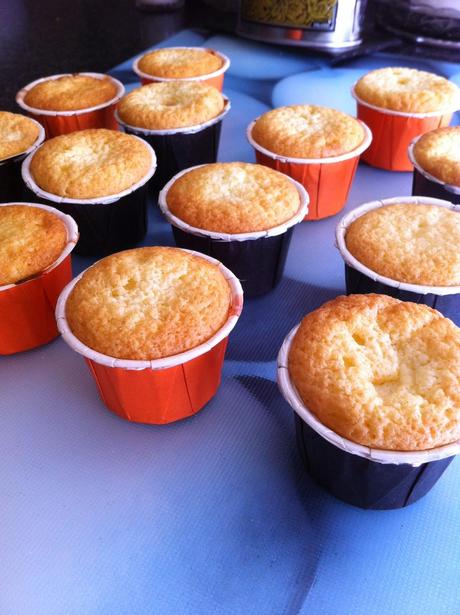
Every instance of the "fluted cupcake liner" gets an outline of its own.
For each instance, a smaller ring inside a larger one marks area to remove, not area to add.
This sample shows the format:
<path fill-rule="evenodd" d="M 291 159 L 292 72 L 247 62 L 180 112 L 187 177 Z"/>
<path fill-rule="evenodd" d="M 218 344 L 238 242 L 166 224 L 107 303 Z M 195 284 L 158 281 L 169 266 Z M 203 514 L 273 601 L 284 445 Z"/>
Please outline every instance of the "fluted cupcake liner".
<path fill-rule="evenodd" d="M 447 201 L 426 197 L 410 197 L 397 197 L 366 203 L 353 210 L 340 220 L 336 229 L 336 245 L 345 263 L 346 294 L 361 294 L 374 293 L 385 294 L 401 300 L 425 304 L 437 310 L 458 323 L 460 322 L 460 286 L 431 286 L 401 282 L 378 274 L 358 261 L 347 249 L 345 238 L 347 230 L 353 221 L 365 213 L 383 206 L 400 203 L 415 203 L 435 205 L 456 211 L 460 211 L 460 207 Z"/>
<path fill-rule="evenodd" d="M 393 171 L 412 171 L 412 164 L 407 154 L 408 147 L 414 138 L 437 128 L 449 125 L 453 114 L 460 106 L 457 102 L 454 107 L 435 112 L 419 113 L 411 113 L 399 112 L 371 105 L 357 97 L 354 85 L 351 92 L 357 103 L 357 117 L 367 124 L 372 131 L 373 139 L 371 145 L 362 155 L 363 161 L 372 166 Z"/>
<path fill-rule="evenodd" d="M 220 233 L 191 226 L 170 212 L 167 202 L 167 194 L 172 185 L 184 174 L 203 165 L 198 165 L 178 173 L 164 186 L 159 195 L 158 204 L 165 217 L 172 226 L 173 234 L 177 246 L 206 254 L 219 260 L 239 278 L 246 296 L 251 297 L 262 295 L 273 289 L 281 279 L 294 227 L 303 220 L 308 210 L 309 197 L 303 186 L 291 178 L 288 178 L 297 189 L 300 199 L 299 209 L 291 219 L 282 224 L 263 231 L 236 234 Z"/>
<path fill-rule="evenodd" d="M 32 119 L 39 129 L 39 134 L 35 142 L 27 149 L 23 152 L 7 159 L 0 161 L 0 202 L 10 202 L 18 200 L 22 201 L 25 195 L 25 188 L 21 173 L 21 168 L 23 160 L 41 144 L 45 138 L 45 133 L 44 129 L 40 123 Z"/>
<path fill-rule="evenodd" d="M 288 367 L 289 351 L 299 324 L 287 334 L 279 352 L 277 362 L 277 380 L 280 391 L 295 413 L 297 446 L 307 471 L 314 480 L 337 498 L 358 507 L 368 509 L 392 509 L 405 507 L 423 497 L 434 485 L 455 456 L 460 452 L 460 441 L 424 451 L 396 451 L 370 448 L 353 442 L 341 436 L 324 425 L 304 404 L 290 378 Z"/>
<path fill-rule="evenodd" d="M 0 207 L 16 204 L 44 209 L 59 217 L 65 224 L 67 231 L 67 243 L 58 259 L 41 273 L 21 282 L 0 286 L 0 355 L 7 355 L 35 348 L 48 342 L 55 338 L 58 334 L 54 312 L 59 294 L 72 277 L 70 254 L 78 241 L 78 229 L 74 220 L 69 216 L 62 213 L 54 208 L 39 204 L 29 203 L 1 203 Z"/>
<path fill-rule="evenodd" d="M 27 104 L 24 99 L 28 91 L 41 82 L 71 75 L 71 72 L 38 79 L 28 84 L 17 93 L 16 98 L 17 104 L 42 125 L 46 132 L 46 139 L 79 130 L 94 128 L 104 128 L 116 130 L 119 128 L 114 116 L 116 105 L 125 93 L 125 88 L 120 81 L 110 76 L 118 90 L 116 96 L 107 102 L 80 110 L 64 111 L 53 111 L 38 109 Z M 82 72 L 76 74 L 102 79 L 108 75 L 98 73 Z"/>
<path fill-rule="evenodd" d="M 156 159 L 155 152 L 149 147 L 151 158 L 151 165 L 145 176 L 139 181 L 124 191 L 105 197 L 100 197 L 93 199 L 73 199 L 52 194 L 41 189 L 34 180 L 30 172 L 30 164 L 34 153 L 30 154 L 24 161 L 22 167 L 22 175 L 24 182 L 34 198 L 46 204 L 50 204 L 60 210 L 74 218 L 78 225 L 81 236 L 75 252 L 82 255 L 96 256 L 105 255 L 125 249 L 134 247 L 144 238 L 147 231 L 147 183 L 156 171 Z"/>
<path fill-rule="evenodd" d="M 142 85 L 153 83 L 178 81 L 195 82 L 200 82 L 215 87 L 221 92 L 223 88 L 224 76 L 230 65 L 230 59 L 224 54 L 213 49 L 207 48 L 203 48 L 204 51 L 207 51 L 219 57 L 223 63 L 221 67 L 215 71 L 202 75 L 191 77 L 178 78 L 156 77 L 144 72 L 140 70 L 138 65 L 140 60 L 143 56 L 140 56 L 134 60 L 132 68 L 133 70 L 140 79 Z M 174 47 L 177 49 L 196 49 L 196 47 Z"/>
<path fill-rule="evenodd" d="M 56 317 L 59 330 L 69 346 L 84 357 L 96 382 L 102 400 L 109 409 L 123 418 L 136 422 L 155 424 L 165 424 L 186 418 L 198 412 L 215 394 L 220 384 L 222 367 L 228 336 L 236 324 L 243 307 L 243 291 L 237 278 L 225 267 L 213 258 L 188 250 L 186 251 L 218 265 L 231 287 L 232 299 L 227 321 L 208 341 L 190 350 L 165 358 L 146 361 L 117 359 L 97 352 L 84 344 L 72 334 L 66 319 L 66 302 L 73 288 L 83 274 L 81 274 L 66 286 L 59 298 L 56 309 Z"/>
<path fill-rule="evenodd" d="M 431 175 L 419 165 L 414 155 L 414 146 L 420 137 L 418 137 L 410 143 L 408 150 L 408 156 L 413 166 L 413 171 L 412 194 L 415 196 L 426 196 L 446 200 L 456 204 L 460 203 L 460 186 L 451 185 L 444 182 Z"/>
<path fill-rule="evenodd" d="M 230 101 L 224 97 L 225 103 L 225 108 L 218 116 L 204 123 L 188 127 L 165 130 L 152 130 L 131 126 L 123 122 L 116 112 L 116 118 L 125 132 L 142 138 L 155 150 L 158 161 L 157 170 L 153 179 L 150 183 L 150 188 L 154 195 L 175 175 L 179 172 L 193 166 L 217 161 L 218 150 L 222 123 L 223 119 L 230 110 Z"/>
<path fill-rule="evenodd" d="M 289 157 L 278 155 L 259 145 L 252 137 L 252 131 L 257 118 L 247 127 L 247 139 L 254 149 L 257 162 L 287 175 L 301 184 L 305 187 L 310 197 L 309 210 L 305 220 L 317 220 L 335 215 L 345 206 L 361 155 L 369 146 L 372 140 L 372 135 L 368 127 L 361 121 L 365 133 L 365 137 L 362 143 L 353 151 L 337 156 L 313 159 Z"/>

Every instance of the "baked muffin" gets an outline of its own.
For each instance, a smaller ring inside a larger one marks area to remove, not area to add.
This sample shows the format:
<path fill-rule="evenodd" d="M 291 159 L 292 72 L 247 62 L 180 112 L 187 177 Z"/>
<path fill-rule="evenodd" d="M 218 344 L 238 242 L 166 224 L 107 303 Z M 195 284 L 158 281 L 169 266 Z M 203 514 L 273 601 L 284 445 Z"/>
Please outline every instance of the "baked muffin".
<path fill-rule="evenodd" d="M 205 230 L 231 234 L 253 232 L 265 230 L 281 224 L 292 218 L 299 211 L 300 199 L 298 191 L 291 181 L 283 174 L 262 165 L 238 162 L 209 164 L 190 170 L 178 178 L 168 190 L 166 200 L 170 212 L 177 217 L 191 226 Z"/>
<path fill-rule="evenodd" d="M 29 149 L 38 139 L 40 132 L 38 124 L 27 117 L 21 115 L 4 111 L 0 111 L 0 161 L 19 155 Z"/>
<path fill-rule="evenodd" d="M 131 126 L 153 130 L 172 129 L 192 126 L 206 122 L 216 117 L 223 111 L 225 104 L 222 94 L 215 87 L 196 82 L 165 82 L 149 84 L 136 89 L 122 98 L 118 106 L 118 114 L 121 121 Z"/>
<path fill-rule="evenodd" d="M 420 113 L 441 111 L 452 108 L 459 100 L 459 90 L 455 84 L 436 74 L 411 68 L 395 67 L 387 67 L 374 70 L 363 76 L 356 84 L 354 90 L 357 96 L 363 101 L 379 107 L 396 111 L 414 113 Z"/>
<path fill-rule="evenodd" d="M 98 262 L 85 272 L 70 294 L 66 304 L 66 317 L 70 328 L 74 335 L 90 348 L 112 357 L 140 360 L 152 360 L 181 353 L 205 342 L 213 336 L 227 321 L 231 304 L 231 288 L 217 265 L 180 249 L 163 247 L 147 247 L 116 253 Z"/>
<path fill-rule="evenodd" d="M 143 72 L 153 77 L 167 78 L 172 79 L 180 79 L 201 76 L 214 72 L 222 67 L 223 63 L 222 58 L 211 50 L 200 48 L 168 48 L 158 49 L 148 53 L 141 57 L 138 62 L 138 68 Z"/>
<path fill-rule="evenodd" d="M 347 249 L 358 261 L 376 273 L 401 282 L 433 286 L 453 286 L 460 285 L 460 212 L 429 204 L 403 202 L 373 209 L 354 220 L 347 229 L 345 240 Z"/>
<path fill-rule="evenodd" d="M 89 199 L 108 196 L 121 192 L 129 188 L 145 177 L 151 165 L 151 151 L 143 141 L 133 136 L 116 131 L 104 129 L 87 129 L 56 137 L 45 142 L 33 155 L 30 165 L 30 172 L 34 181 L 41 189 L 58 196 L 77 199 Z"/>
<path fill-rule="evenodd" d="M 398 300 L 385 295 L 366 294 L 337 297 L 305 317 L 295 335 L 289 352 L 288 367 L 290 376 L 305 406 L 325 425 L 340 435 L 360 444 L 374 448 L 405 451 L 430 449 L 460 439 L 460 330 L 451 321 L 427 306 Z"/>
<path fill-rule="evenodd" d="M 56 215 L 41 208 L 17 204 L 13 205 L 0 206 L 0 286 L 20 282 L 39 274 L 55 262 L 61 254 L 67 243 L 67 230 L 63 221 Z"/>
<path fill-rule="evenodd" d="M 106 103 L 116 97 L 118 89 L 114 81 L 108 76 L 97 78 L 89 75 L 77 74 L 72 74 L 46 80 L 38 83 L 25 94 L 24 101 L 27 105 L 36 109 L 52 111 L 75 111 L 88 108 Z"/>
<path fill-rule="evenodd" d="M 460 186 L 460 126 L 447 127 L 439 128 L 424 134 L 415 144 L 413 150 L 413 154 L 416 162 L 430 174 L 444 183 L 452 185 Z"/>
<path fill-rule="evenodd" d="M 252 129 L 252 137 L 256 143 L 269 151 L 279 155 L 300 158 L 321 158 L 341 155 L 352 151 L 362 143 L 365 137 L 365 132 L 359 121 L 344 113 L 334 109 L 313 105 L 293 105 L 274 109 L 264 114 L 257 119 Z"/>

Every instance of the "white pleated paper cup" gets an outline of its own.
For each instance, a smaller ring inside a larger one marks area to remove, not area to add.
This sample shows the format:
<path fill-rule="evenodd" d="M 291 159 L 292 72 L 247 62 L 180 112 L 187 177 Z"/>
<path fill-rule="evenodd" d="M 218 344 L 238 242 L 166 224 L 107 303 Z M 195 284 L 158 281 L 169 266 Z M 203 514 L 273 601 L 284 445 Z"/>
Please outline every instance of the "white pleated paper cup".
<path fill-rule="evenodd" d="M 444 200 L 417 196 L 402 196 L 368 202 L 354 209 L 345 215 L 339 222 L 336 228 L 336 245 L 346 265 L 367 278 L 371 282 L 375 283 L 375 288 L 371 291 L 366 284 L 366 292 L 383 292 L 399 299 L 398 293 L 414 293 L 412 301 L 419 302 L 421 297 L 429 295 L 435 298 L 460 294 L 460 286 L 443 286 L 414 284 L 398 281 L 379 274 L 361 263 L 348 249 L 346 243 L 346 234 L 349 226 L 361 216 L 373 210 L 383 207 L 402 203 L 424 205 L 431 205 L 455 211 L 460 213 L 460 206 Z M 351 289 L 347 283 L 347 293 L 358 292 L 360 290 Z M 410 295 L 404 295 L 400 297 L 410 301 Z M 438 307 L 428 302 L 431 307 Z M 391 290 L 385 291 L 385 287 Z"/>
<path fill-rule="evenodd" d="M 223 53 L 213 49 L 199 47 L 199 49 L 214 54 L 222 60 L 222 66 L 215 71 L 205 74 L 191 77 L 175 78 L 160 77 L 143 72 L 139 67 L 139 63 L 142 58 L 150 52 L 147 52 L 135 59 L 132 66 L 134 72 L 140 79 L 143 84 L 178 81 L 183 82 L 203 82 L 212 85 L 221 91 L 223 86 L 224 74 L 230 66 L 230 59 Z M 170 49 L 190 49 L 194 50 L 198 47 L 186 47 L 175 47 Z"/>

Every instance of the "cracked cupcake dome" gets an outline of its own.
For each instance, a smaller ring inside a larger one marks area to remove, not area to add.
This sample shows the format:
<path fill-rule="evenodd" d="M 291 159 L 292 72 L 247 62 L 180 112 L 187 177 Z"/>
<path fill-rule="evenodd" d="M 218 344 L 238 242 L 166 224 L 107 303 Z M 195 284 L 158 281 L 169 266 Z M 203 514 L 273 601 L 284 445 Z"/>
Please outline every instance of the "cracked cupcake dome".
<path fill-rule="evenodd" d="M 176 79 L 195 77 L 209 74 L 221 68 L 223 63 L 222 58 L 211 50 L 200 48 L 164 48 L 155 50 L 144 55 L 139 59 L 138 64 L 139 70 L 153 77 Z"/>
<path fill-rule="evenodd" d="M 40 188 L 47 192 L 63 197 L 78 199 L 89 199 L 108 196 L 124 191 L 143 179 L 151 167 L 152 157 L 150 148 L 140 139 L 120 132 L 106 129 L 87 129 L 56 137 L 47 141 L 37 149 L 31 160 L 30 171 L 33 179 Z"/>
<path fill-rule="evenodd" d="M 459 90 L 456 85 L 445 78 L 430 72 L 404 67 L 387 67 L 374 70 L 363 76 L 356 84 L 354 89 L 357 96 L 363 101 L 381 108 L 402 112 L 415 113 L 420 113 L 452 110 L 459 102 Z"/>
<path fill-rule="evenodd" d="M 152 360 L 177 354 L 191 349 L 209 340 L 227 321 L 231 304 L 231 288 L 217 264 L 178 248 L 160 247 L 145 247 L 117 253 L 100 260 L 86 271 L 71 292 L 66 304 L 66 317 L 71 330 L 77 338 L 92 349 L 112 357 L 137 360 Z"/>
<path fill-rule="evenodd" d="M 290 376 L 305 406 L 325 425 L 341 436 L 360 444 L 379 449 L 405 451 L 426 450 L 456 441 L 460 438 L 460 329 L 438 312 L 424 305 L 400 301 L 385 295 L 364 294 L 337 297 L 305 317 L 295 335 L 289 352 L 288 367 Z"/>
<path fill-rule="evenodd" d="M 358 120 L 340 111 L 325 107 L 313 105 L 293 105 L 274 109 L 264 114 L 257 119 L 252 129 L 252 137 L 256 143 L 269 151 L 279 155 L 300 158 L 308 158 L 319 159 L 349 153 L 358 147 L 363 141 L 365 137 L 364 128 Z"/>

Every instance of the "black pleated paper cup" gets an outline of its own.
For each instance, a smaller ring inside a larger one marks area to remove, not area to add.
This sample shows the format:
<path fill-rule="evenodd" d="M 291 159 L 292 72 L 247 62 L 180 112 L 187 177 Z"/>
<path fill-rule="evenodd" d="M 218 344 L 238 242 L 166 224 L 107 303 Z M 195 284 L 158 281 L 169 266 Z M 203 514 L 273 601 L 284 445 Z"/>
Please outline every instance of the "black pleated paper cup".
<path fill-rule="evenodd" d="M 414 203 L 422 205 L 434 205 L 460 212 L 460 206 L 444 200 L 427 197 L 397 197 L 367 203 L 353 210 L 341 219 L 336 228 L 336 244 L 345 263 L 345 270 L 346 290 L 347 294 L 365 294 L 370 293 L 385 294 L 401 300 L 424 304 L 437 310 L 460 325 L 460 286 L 428 286 L 401 282 L 378 274 L 361 263 L 348 251 L 345 240 L 346 232 L 351 223 L 365 213 L 383 206 L 401 203 Z"/>
<path fill-rule="evenodd" d="M 460 186 L 451 185 L 441 181 L 430 174 L 418 163 L 414 155 L 414 146 L 420 137 L 416 137 L 409 146 L 408 151 L 408 156 L 413 166 L 412 195 L 417 196 L 425 196 L 445 200 L 456 204 L 460 204 Z"/>
<path fill-rule="evenodd" d="M 216 162 L 217 160 L 221 129 L 223 119 L 230 110 L 230 102 L 225 96 L 225 106 L 223 112 L 208 122 L 190 127 L 165 130 L 151 130 L 128 125 L 121 120 L 116 111 L 115 116 L 122 129 L 128 134 L 137 136 L 145 140 L 154 150 L 157 156 L 157 169 L 154 177 L 149 184 L 152 194 L 156 195 L 170 179 L 179 172 L 192 166 Z"/>
<path fill-rule="evenodd" d="M 296 436 L 298 450 L 308 473 L 316 482 L 337 498 L 351 505 L 366 509 L 384 510 L 402 508 L 415 502 L 428 493 L 460 450 L 460 441 L 425 451 L 403 452 L 370 448 L 353 442 L 339 435 L 322 424 L 315 415 L 306 408 L 289 376 L 288 365 L 289 350 L 298 325 L 287 336 L 278 354 L 277 379 L 279 388 L 283 396 L 295 412 Z"/>
<path fill-rule="evenodd" d="M 45 132 L 43 127 L 35 119 L 27 118 L 35 124 L 36 124 L 39 130 L 39 134 L 35 142 L 26 150 L 22 153 L 2 161 L 0 161 L 0 202 L 6 202 L 23 201 L 26 194 L 26 189 L 22 178 L 21 171 L 22 164 L 25 158 L 38 147 L 45 140 Z"/>
<path fill-rule="evenodd" d="M 33 198 L 41 203 L 50 205 L 74 218 L 78 225 L 80 233 L 80 239 L 75 249 L 76 253 L 86 256 L 104 256 L 115 252 L 134 247 L 145 238 L 147 230 L 147 212 L 148 208 L 147 193 L 147 186 L 148 182 L 155 172 L 156 164 L 155 152 L 149 147 L 151 155 L 151 165 L 146 175 L 138 182 L 125 191 L 106 197 L 79 200 L 62 197 L 44 191 L 34 181 L 30 172 L 30 164 L 33 154 L 24 160 L 22 167 L 22 175 L 24 182 Z"/>
<path fill-rule="evenodd" d="M 194 250 L 215 258 L 221 262 L 239 278 L 246 297 L 260 296 L 272 290 L 278 283 L 282 277 L 294 226 L 303 220 L 308 211 L 309 197 L 304 187 L 293 179 L 286 177 L 296 188 L 299 194 L 300 203 L 298 211 L 289 221 L 267 230 L 249 233 L 231 234 L 220 233 L 190 226 L 170 212 L 167 203 L 167 194 L 171 186 L 184 174 L 203 165 L 198 165 L 178 173 L 166 184 L 159 194 L 158 204 L 165 217 L 171 224 L 176 245 L 182 248 Z"/>

